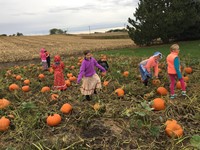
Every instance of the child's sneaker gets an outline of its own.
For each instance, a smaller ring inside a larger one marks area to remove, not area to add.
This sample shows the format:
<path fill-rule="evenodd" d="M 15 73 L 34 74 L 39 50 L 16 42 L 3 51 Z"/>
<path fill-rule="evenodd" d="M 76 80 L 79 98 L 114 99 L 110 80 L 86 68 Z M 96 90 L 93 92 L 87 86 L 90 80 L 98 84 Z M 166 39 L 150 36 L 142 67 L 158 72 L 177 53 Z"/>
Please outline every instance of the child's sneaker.
<path fill-rule="evenodd" d="M 170 95 L 170 99 L 174 99 L 177 95 L 178 94 L 172 94 L 174 95 Z"/>
<path fill-rule="evenodd" d="M 186 91 L 182 91 L 181 94 L 182 96 L 186 96 Z"/>

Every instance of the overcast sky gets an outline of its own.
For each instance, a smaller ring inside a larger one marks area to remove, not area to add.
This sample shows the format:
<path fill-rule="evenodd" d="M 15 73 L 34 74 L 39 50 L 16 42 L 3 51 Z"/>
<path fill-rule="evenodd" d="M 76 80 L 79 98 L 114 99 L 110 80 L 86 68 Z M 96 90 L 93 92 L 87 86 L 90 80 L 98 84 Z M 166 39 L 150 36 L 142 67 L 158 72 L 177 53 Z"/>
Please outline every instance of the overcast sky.
<path fill-rule="evenodd" d="M 53 28 L 61 29 L 66 30 L 70 33 L 74 33 L 80 31 L 89 31 L 93 32 L 97 30 L 97 29 L 106 28 L 122 27 L 128 24 L 127 20 L 129 17 L 133 18 L 133 14 L 138 4 L 139 0 L 0 0 L 0 34 L 13 34 L 19 32 L 25 35 L 36 34 L 49 34 L 49 30 Z"/>

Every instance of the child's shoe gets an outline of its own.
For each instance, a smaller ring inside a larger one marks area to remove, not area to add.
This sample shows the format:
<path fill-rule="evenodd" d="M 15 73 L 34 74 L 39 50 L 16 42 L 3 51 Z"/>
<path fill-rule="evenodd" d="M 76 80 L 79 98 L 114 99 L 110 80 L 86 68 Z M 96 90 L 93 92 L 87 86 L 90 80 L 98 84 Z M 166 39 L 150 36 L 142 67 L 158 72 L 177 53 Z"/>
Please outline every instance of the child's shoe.
<path fill-rule="evenodd" d="M 182 91 L 181 94 L 182 96 L 186 96 L 186 91 Z"/>
<path fill-rule="evenodd" d="M 172 94 L 174 95 L 170 95 L 170 99 L 174 99 L 177 95 L 178 94 Z"/>

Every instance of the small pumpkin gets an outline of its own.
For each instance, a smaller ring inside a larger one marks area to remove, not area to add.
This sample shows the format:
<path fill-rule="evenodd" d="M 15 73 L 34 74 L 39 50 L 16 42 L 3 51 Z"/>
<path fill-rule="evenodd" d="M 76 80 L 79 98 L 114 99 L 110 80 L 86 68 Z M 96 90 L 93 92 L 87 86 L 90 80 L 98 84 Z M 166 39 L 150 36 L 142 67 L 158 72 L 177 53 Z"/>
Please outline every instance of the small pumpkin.
<path fill-rule="evenodd" d="M 78 79 L 74 76 L 68 78 L 70 79 L 68 80 L 72 81 L 76 81 Z"/>
<path fill-rule="evenodd" d="M 152 108 L 154 108 L 154 110 L 164 110 L 165 108 L 165 101 L 161 98 L 155 98 L 153 101 Z"/>
<path fill-rule="evenodd" d="M 95 103 L 93 107 L 94 110 L 97 111 L 101 108 L 101 107 L 100 103 Z"/>
<path fill-rule="evenodd" d="M 75 66 L 71 66 L 70 68 L 71 70 L 75 69 Z"/>
<path fill-rule="evenodd" d="M 110 82 L 105 80 L 103 83 L 103 86 L 108 86 L 109 83 Z"/>
<path fill-rule="evenodd" d="M 179 89 L 181 89 L 181 82 L 179 80 L 176 84 L 176 87 Z M 185 82 L 184 81 L 185 87 L 187 87 L 187 83 Z"/>
<path fill-rule="evenodd" d="M 57 100 L 59 96 L 58 94 L 52 94 L 51 96 L 51 100 Z"/>
<path fill-rule="evenodd" d="M 116 92 L 119 98 L 120 97 L 124 96 L 124 90 L 121 88 L 119 88 L 115 90 L 115 94 Z"/>
<path fill-rule="evenodd" d="M 45 76 L 44 74 L 40 74 L 39 73 L 38 78 L 42 80 L 43 78 L 44 80 Z"/>
<path fill-rule="evenodd" d="M 184 70 L 185 72 L 189 74 L 192 73 L 192 68 L 190 67 L 186 67 Z"/>
<path fill-rule="evenodd" d="M 171 137 L 176 137 L 174 138 L 178 137 L 182 137 L 183 133 L 183 129 L 179 124 L 174 122 L 175 123 L 171 123 L 166 126 L 165 130 L 167 135 Z"/>
<path fill-rule="evenodd" d="M 61 116 L 58 114 L 54 114 L 49 116 L 48 116 L 46 120 L 46 121 L 49 126 L 57 126 L 61 121 Z"/>
<path fill-rule="evenodd" d="M 71 84 L 70 80 L 65 80 L 65 84 L 66 84 L 68 88 Z"/>
<path fill-rule="evenodd" d="M 161 81 L 158 79 L 153 79 L 152 82 L 152 84 L 156 86 L 160 85 Z"/>
<path fill-rule="evenodd" d="M 73 74 L 71 73 L 67 73 L 67 77 L 69 78 L 73 76 Z"/>
<path fill-rule="evenodd" d="M 164 96 L 168 94 L 168 92 L 166 88 L 162 87 L 158 87 L 157 89 L 157 93 Z"/>
<path fill-rule="evenodd" d="M 128 77 L 129 76 L 129 72 L 128 71 L 124 71 L 123 74 L 124 77 Z"/>
<path fill-rule="evenodd" d="M 67 114 L 71 112 L 72 108 L 72 107 L 69 103 L 65 103 L 65 105 L 64 103 L 60 110 L 62 113 Z"/>
<path fill-rule="evenodd" d="M 22 91 L 26 92 L 30 91 L 30 87 L 27 85 L 22 87 Z"/>
<path fill-rule="evenodd" d="M 19 75 L 17 75 L 16 78 L 16 80 L 21 80 L 22 77 Z"/>
<path fill-rule="evenodd" d="M 0 131 L 4 131 L 8 130 L 10 124 L 10 120 L 6 118 L 5 117 L 4 115 L 0 120 Z"/>
<path fill-rule="evenodd" d="M 183 79 L 186 83 L 187 82 L 189 81 L 189 77 L 188 76 L 184 76 Z"/>
<path fill-rule="evenodd" d="M 31 80 L 28 79 L 24 80 L 24 84 L 27 85 L 31 84 L 30 83 L 30 81 Z"/>
<path fill-rule="evenodd" d="M 0 99 L 0 109 L 3 109 L 10 105 L 10 101 L 6 99 L 2 98 L 4 99 Z"/>
<path fill-rule="evenodd" d="M 42 87 L 41 91 L 42 93 L 47 92 L 51 91 L 49 90 L 51 89 L 47 86 L 43 86 L 45 87 Z"/>
<path fill-rule="evenodd" d="M 54 71 L 54 70 L 51 66 L 49 69 L 50 74 L 51 73 L 55 72 Z"/>
<path fill-rule="evenodd" d="M 9 88 L 10 91 L 18 90 L 19 88 L 19 86 L 18 85 L 13 83 L 13 84 L 10 85 Z"/>

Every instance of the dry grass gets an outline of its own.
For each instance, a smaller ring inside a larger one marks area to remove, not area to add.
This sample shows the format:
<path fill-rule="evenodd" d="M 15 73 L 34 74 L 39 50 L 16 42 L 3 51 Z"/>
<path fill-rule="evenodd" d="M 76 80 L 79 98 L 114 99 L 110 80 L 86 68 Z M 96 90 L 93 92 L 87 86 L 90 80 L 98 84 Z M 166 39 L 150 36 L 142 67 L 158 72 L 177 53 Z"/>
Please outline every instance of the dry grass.
<path fill-rule="evenodd" d="M 98 35 L 102 37 L 102 34 L 90 35 L 67 35 L 69 36 L 63 35 L 58 35 L 36 36 L 32 36 L 10 37 L 0 37 L 0 62 L 11 62 L 16 61 L 27 60 L 38 59 L 39 57 L 39 52 L 42 47 L 43 47 L 53 55 L 58 54 L 65 56 L 79 53 L 84 50 L 89 49 L 93 51 L 102 50 L 108 50 L 122 48 L 131 47 L 135 45 L 131 39 L 114 39 L 115 36 L 121 36 L 123 35 L 118 33 L 117 35 L 113 34 L 103 34 L 111 37 L 108 39 L 98 39 L 97 37 Z M 94 36 L 97 38 L 88 39 L 88 38 L 92 37 Z M 87 39 L 83 38 L 87 36 Z"/>

